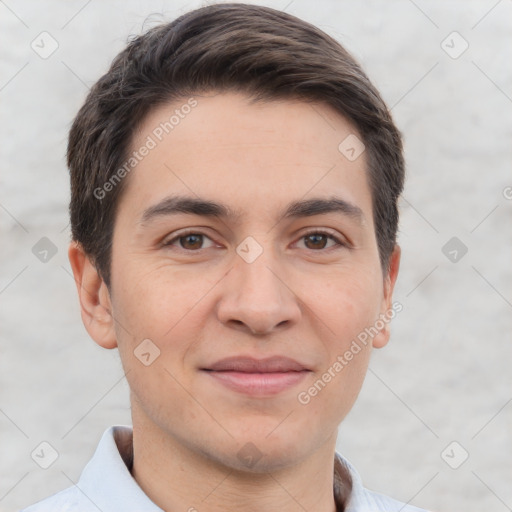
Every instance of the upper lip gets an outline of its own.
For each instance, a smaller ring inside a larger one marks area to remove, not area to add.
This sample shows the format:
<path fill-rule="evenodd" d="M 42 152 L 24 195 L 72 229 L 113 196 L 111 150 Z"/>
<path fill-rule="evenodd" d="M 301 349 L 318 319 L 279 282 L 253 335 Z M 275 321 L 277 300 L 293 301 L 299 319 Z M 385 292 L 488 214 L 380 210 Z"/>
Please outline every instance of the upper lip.
<path fill-rule="evenodd" d="M 275 356 L 262 359 L 258 359 L 247 356 L 237 356 L 221 359 L 210 366 L 202 369 L 212 371 L 231 371 L 249 373 L 274 373 L 309 370 L 306 366 L 290 358 L 281 356 Z"/>

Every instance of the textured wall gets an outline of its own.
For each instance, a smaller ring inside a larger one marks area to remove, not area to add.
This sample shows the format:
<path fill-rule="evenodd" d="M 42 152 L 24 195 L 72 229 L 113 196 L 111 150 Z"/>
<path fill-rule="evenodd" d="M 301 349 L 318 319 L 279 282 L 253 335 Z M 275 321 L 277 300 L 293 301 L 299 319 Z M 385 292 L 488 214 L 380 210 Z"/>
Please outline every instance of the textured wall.
<path fill-rule="evenodd" d="M 400 242 L 404 254 L 395 298 L 405 307 L 394 321 L 392 341 L 385 349 L 375 352 L 358 402 L 340 429 L 338 449 L 357 466 L 367 487 L 436 511 L 503 511 L 512 509 L 511 462 L 512 413 L 511 360 L 512 294 L 510 285 L 512 180 L 510 147 L 512 127 L 512 4 L 511 0 L 431 1 L 282 0 L 266 3 L 313 22 L 345 44 L 361 62 L 391 107 L 405 140 L 409 179 L 401 206 Z M 0 512 L 14 510 L 68 486 L 76 480 L 106 426 L 130 422 L 127 387 L 116 351 L 103 351 L 89 339 L 81 323 L 76 294 L 66 254 L 69 232 L 67 215 L 68 181 L 64 155 L 68 128 L 87 91 L 124 44 L 127 36 L 161 19 L 155 12 L 170 20 L 201 3 L 178 1 L 46 1 L 6 0 L 0 2 L 1 65 L 0 70 L 0 218 L 1 242 L 0 295 L 1 317 L 0 396 Z M 43 440 L 49 442 L 60 455 L 55 463 L 43 471 L 30 456 Z"/>

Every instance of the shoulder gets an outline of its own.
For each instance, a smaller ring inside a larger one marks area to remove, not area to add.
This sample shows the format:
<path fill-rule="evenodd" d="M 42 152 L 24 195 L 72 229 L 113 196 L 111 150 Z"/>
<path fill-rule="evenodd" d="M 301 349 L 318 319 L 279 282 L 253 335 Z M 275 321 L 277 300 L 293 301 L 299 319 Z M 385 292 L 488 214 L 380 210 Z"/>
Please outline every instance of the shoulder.
<path fill-rule="evenodd" d="M 114 492 L 118 489 L 123 487 L 119 480 L 119 475 L 129 474 L 123 459 L 128 454 L 120 453 L 115 436 L 124 450 L 131 439 L 131 428 L 123 426 L 112 426 L 105 431 L 95 451 L 93 456 L 83 470 L 77 484 L 63 490 L 25 508 L 19 512 L 98 512 L 104 504 L 105 496 L 110 492 Z"/>
<path fill-rule="evenodd" d="M 21 512 L 98 512 L 98 508 L 90 501 L 89 501 L 77 487 L 70 487 L 59 492 L 32 505 L 20 511 Z"/>
<path fill-rule="evenodd" d="M 353 508 L 349 505 L 347 512 L 371 511 L 394 512 L 428 512 L 427 510 L 401 502 L 383 494 L 375 492 L 365 488 L 363 488 L 360 492 L 357 498 L 357 507 Z"/>
<path fill-rule="evenodd" d="M 351 489 L 346 508 L 346 512 L 428 512 L 428 511 L 402 502 L 380 493 L 372 491 L 364 487 L 360 475 L 352 464 L 340 454 L 336 453 L 338 460 L 341 464 L 349 473 L 351 482 Z"/>

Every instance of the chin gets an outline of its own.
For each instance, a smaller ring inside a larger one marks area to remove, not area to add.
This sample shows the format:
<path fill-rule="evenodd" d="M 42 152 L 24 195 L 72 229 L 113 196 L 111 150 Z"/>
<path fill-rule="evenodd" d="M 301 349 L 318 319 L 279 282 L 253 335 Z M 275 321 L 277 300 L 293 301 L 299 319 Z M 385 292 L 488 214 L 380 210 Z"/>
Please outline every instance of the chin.
<path fill-rule="evenodd" d="M 301 459 L 307 455 L 307 447 L 310 440 L 296 437 L 283 430 L 280 436 L 272 434 L 268 435 L 248 437 L 239 440 L 237 444 L 236 459 L 236 469 L 253 473 L 263 473 L 274 472 L 297 464 Z"/>
<path fill-rule="evenodd" d="M 231 468 L 237 471 L 253 474 L 264 474 L 276 472 L 294 466 L 300 458 L 300 453 L 290 447 L 283 448 L 273 447 L 271 451 L 262 446 L 262 450 L 255 443 L 248 441 L 233 455 L 230 458 L 230 464 Z"/>
<path fill-rule="evenodd" d="M 287 468 L 299 463 L 302 458 L 306 456 L 308 451 L 305 439 L 298 439 L 288 435 L 284 429 L 281 437 L 272 435 L 268 436 L 268 431 L 263 435 L 249 434 L 239 435 L 230 442 L 212 443 L 212 439 L 204 440 L 201 447 L 196 446 L 205 458 L 209 458 L 215 465 L 220 465 L 230 471 L 252 474 L 265 474 Z"/>

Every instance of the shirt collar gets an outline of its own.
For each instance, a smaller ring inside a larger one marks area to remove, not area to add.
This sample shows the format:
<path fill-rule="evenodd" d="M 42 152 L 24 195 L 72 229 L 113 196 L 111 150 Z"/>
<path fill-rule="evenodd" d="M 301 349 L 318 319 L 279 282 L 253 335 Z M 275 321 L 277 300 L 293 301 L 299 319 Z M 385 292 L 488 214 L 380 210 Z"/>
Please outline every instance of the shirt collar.
<path fill-rule="evenodd" d="M 150 500 L 148 496 L 144 493 L 130 473 L 128 466 L 133 450 L 132 442 L 133 436 L 132 428 L 127 426 L 114 426 L 105 431 L 93 456 L 82 472 L 78 485 L 79 489 L 101 510 L 116 512 L 120 512 L 128 510 L 137 510 L 141 512 L 165 512 Z"/>

